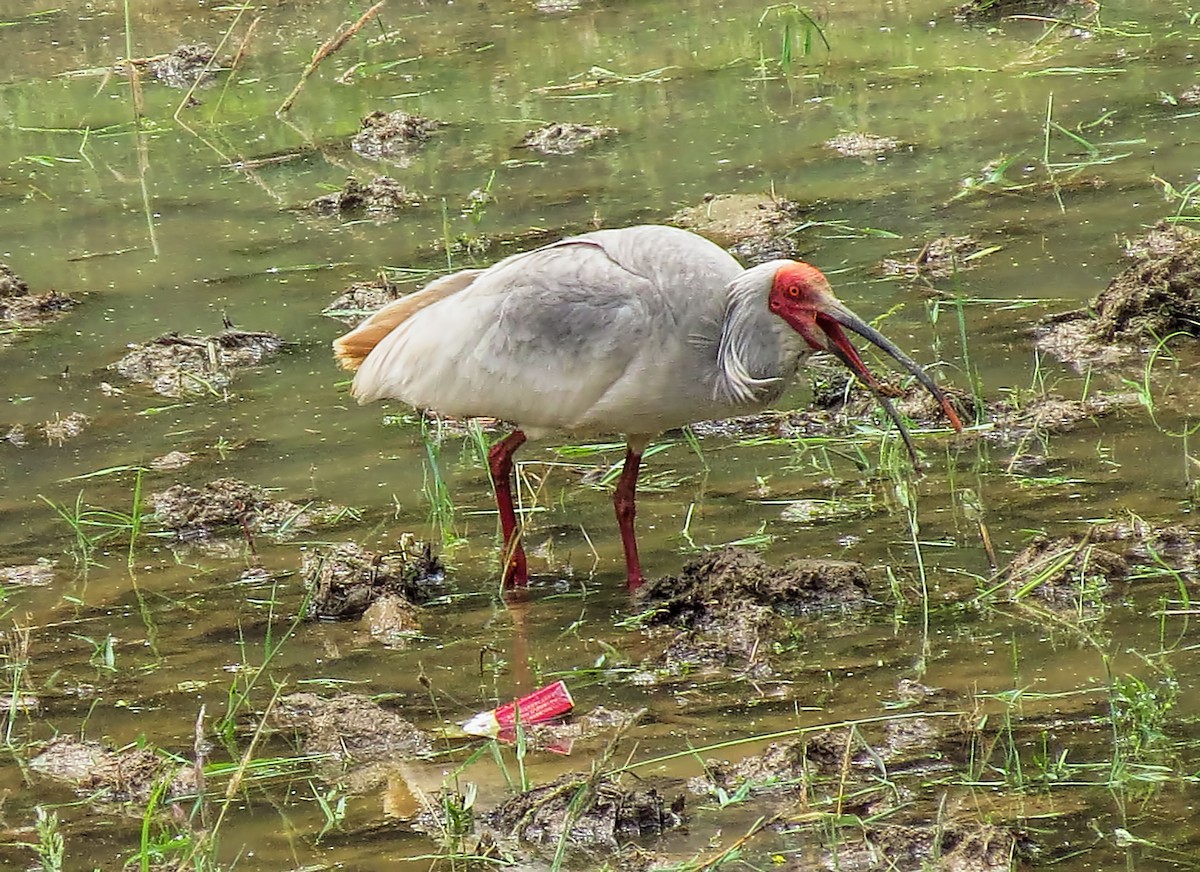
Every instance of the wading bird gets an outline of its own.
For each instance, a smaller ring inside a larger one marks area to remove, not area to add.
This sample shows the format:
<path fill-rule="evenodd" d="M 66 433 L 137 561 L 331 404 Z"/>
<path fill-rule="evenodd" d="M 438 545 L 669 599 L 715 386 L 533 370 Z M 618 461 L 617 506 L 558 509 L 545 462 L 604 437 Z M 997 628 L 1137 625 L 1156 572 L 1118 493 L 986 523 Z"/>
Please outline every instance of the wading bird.
<path fill-rule="evenodd" d="M 333 342 L 336 356 L 345 369 L 357 369 L 351 392 L 362 403 L 393 397 L 418 408 L 459 417 L 491 416 L 517 425 L 510 434 L 492 445 L 488 455 L 504 543 L 504 585 L 527 585 L 528 572 L 512 497 L 513 454 L 530 437 L 558 430 L 573 434 L 624 433 L 628 448 L 614 497 L 630 590 L 643 583 L 634 528 L 636 487 L 643 450 L 655 434 L 697 421 L 758 412 L 777 400 L 805 357 L 815 351 L 829 351 L 870 387 L 898 428 L 915 460 L 915 452 L 903 423 L 841 328 L 857 333 L 895 359 L 935 396 L 956 431 L 962 424 L 941 390 L 923 369 L 835 297 L 824 274 L 810 264 L 780 259 L 745 269 L 721 247 L 690 232 L 665 226 L 641 226 L 588 233 L 506 258 L 487 269 L 462 271 L 433 281 L 422 290 L 391 303 Z"/>

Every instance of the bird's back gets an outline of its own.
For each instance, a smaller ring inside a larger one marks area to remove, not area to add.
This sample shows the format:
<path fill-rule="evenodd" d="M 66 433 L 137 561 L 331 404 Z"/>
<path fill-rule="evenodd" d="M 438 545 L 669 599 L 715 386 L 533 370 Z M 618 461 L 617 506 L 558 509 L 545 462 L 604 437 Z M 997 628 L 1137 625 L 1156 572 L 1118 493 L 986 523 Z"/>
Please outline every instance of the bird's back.
<path fill-rule="evenodd" d="M 717 377 L 716 350 L 731 280 L 743 270 L 722 248 L 687 231 L 658 225 L 592 232 L 505 259 L 486 270 L 454 274 L 387 308 L 334 344 L 359 354 L 370 343 L 352 389 L 362 403 L 387 396 L 449 415 L 498 417 L 530 429 L 650 434 L 713 414 L 729 413 L 714 400 L 713 380 Z"/>

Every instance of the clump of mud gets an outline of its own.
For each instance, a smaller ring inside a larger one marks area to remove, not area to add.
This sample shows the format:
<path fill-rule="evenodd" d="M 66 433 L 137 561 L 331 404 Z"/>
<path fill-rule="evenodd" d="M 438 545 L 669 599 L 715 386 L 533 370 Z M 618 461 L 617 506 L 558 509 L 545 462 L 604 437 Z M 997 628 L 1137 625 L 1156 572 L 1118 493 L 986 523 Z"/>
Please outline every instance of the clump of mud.
<path fill-rule="evenodd" d="M 27 295 L 29 291 L 27 283 L 23 280 L 6 264 L 0 263 L 0 299 L 6 299 L 11 297 Z"/>
<path fill-rule="evenodd" d="M 195 459 L 190 453 L 174 450 L 151 460 L 149 466 L 156 471 L 174 471 L 190 465 Z"/>
<path fill-rule="evenodd" d="M 366 760 L 399 757 L 410 758 L 428 754 L 432 749 L 432 741 L 427 734 L 396 713 L 361 695 L 341 693 L 329 699 L 313 693 L 301 692 L 281 697 L 271 711 L 269 721 L 277 729 L 294 732 L 304 753 L 342 759 Z"/>
<path fill-rule="evenodd" d="M 757 794 L 802 791 L 816 772 L 828 776 L 859 761 L 855 756 L 856 747 L 851 731 L 843 729 L 818 732 L 797 740 L 771 743 L 761 753 L 748 756 L 732 764 L 711 760 L 705 762 L 705 775 L 689 781 L 689 787 L 694 793 L 707 794 L 718 788 L 728 794 L 743 790 Z"/>
<path fill-rule="evenodd" d="M 858 872 L 881 869 L 915 872 L 936 869 L 945 872 L 1008 872 L 1017 849 L 1025 847 L 1015 831 L 967 820 L 955 820 L 953 806 L 944 807 L 932 823 L 927 810 L 915 803 L 904 775 L 923 780 L 957 770 L 967 752 L 961 719 L 923 717 L 898 717 L 886 723 L 883 735 L 869 744 L 859 728 L 831 728 L 789 741 L 772 743 L 761 752 L 734 763 L 706 760 L 704 776 L 690 780 L 689 789 L 701 795 L 745 795 L 782 797 L 805 806 L 827 791 L 836 792 L 839 809 L 854 820 L 887 819 L 887 824 L 854 825 L 839 829 L 823 853 L 793 867 L 807 869 L 827 868 Z M 922 687 L 922 693 L 931 697 L 938 692 Z"/>
<path fill-rule="evenodd" d="M 81 435 L 91 423 L 92 418 L 84 413 L 77 411 L 70 413 L 65 417 L 57 413 L 54 418 L 40 423 L 35 427 L 44 437 L 47 444 L 61 447 L 65 442 Z M 25 424 L 16 424 L 0 429 L 4 433 L 0 436 L 0 440 L 17 447 L 24 447 L 28 445 L 29 435 Z"/>
<path fill-rule="evenodd" d="M 163 782 L 168 783 L 167 798 L 194 793 L 197 783 L 194 769 L 170 760 L 151 747 L 133 745 L 114 750 L 94 741 L 85 741 L 64 734 L 53 740 L 28 762 L 32 770 L 49 778 L 66 783 L 90 800 L 105 803 L 129 803 L 143 806 Z"/>
<path fill-rule="evenodd" d="M 1019 598 L 1033 593 L 1051 605 L 1073 608 L 1098 606 L 1113 596 L 1117 585 L 1130 580 L 1131 574 L 1140 567 L 1161 569 L 1165 565 L 1184 574 L 1194 574 L 1200 566 L 1200 534 L 1179 525 L 1154 526 L 1139 517 L 1125 521 L 1094 524 L 1084 532 L 1055 537 L 1040 535 L 1012 559 L 1002 577 L 1012 595 Z"/>
<path fill-rule="evenodd" d="M 211 85 L 215 79 L 215 74 L 210 66 L 215 55 L 213 48 L 207 44 L 182 44 L 170 53 L 151 59 L 147 63 L 148 70 L 157 80 L 170 87 L 183 90 L 191 88 L 194 84 L 203 87 Z"/>
<path fill-rule="evenodd" d="M 386 646 L 394 648 L 406 647 L 421 634 L 423 612 L 421 608 L 402 596 L 395 594 L 384 594 L 373 601 L 363 614 L 361 619 L 365 625 L 371 637 Z"/>
<path fill-rule="evenodd" d="M 810 383 L 815 411 L 789 412 L 780 426 L 782 435 L 813 435 L 871 420 L 880 402 L 843 364 L 825 355 L 818 355 L 808 362 L 805 371 Z M 929 391 L 913 379 L 897 385 L 881 378 L 879 390 L 903 416 L 922 427 L 938 428 L 947 426 L 946 416 L 940 404 Z M 962 420 L 976 421 L 979 413 L 973 395 L 949 385 L 941 385 L 943 392 Z"/>
<path fill-rule="evenodd" d="M 610 743 L 614 736 L 620 734 L 638 722 L 646 713 L 647 709 L 624 710 L 598 706 L 585 715 L 573 714 L 566 720 L 521 726 L 523 738 L 527 748 L 565 754 L 573 753 L 575 742 L 585 743 L 604 736 Z M 515 729 L 509 730 L 502 729 L 499 734 L 501 741 L 512 742 L 517 738 Z"/>
<path fill-rule="evenodd" d="M 737 257 L 751 265 L 779 258 L 794 258 L 800 253 L 792 233 L 802 216 L 802 208 L 796 203 L 783 199 L 745 194 L 708 195 L 700 205 L 680 210 L 669 219 L 669 223 L 692 230 L 725 246 Z"/>
<path fill-rule="evenodd" d="M 878 400 L 839 363 L 818 356 L 810 359 L 806 369 L 813 395 L 813 409 L 773 410 L 753 415 L 693 423 L 692 427 L 699 435 L 730 437 L 764 435 L 781 439 L 807 438 L 851 431 L 880 414 Z M 962 421 L 991 424 L 956 438 L 979 438 L 1004 444 L 1071 431 L 1084 423 L 1093 422 L 1139 404 L 1133 393 L 1105 393 L 1092 390 L 1085 399 L 1072 399 L 1052 394 L 1036 396 L 1015 396 L 986 401 L 981 410 L 974 395 L 953 386 L 942 384 L 942 389 Z M 948 426 L 943 410 L 930 393 L 914 381 L 899 387 L 884 381 L 882 391 L 905 418 L 921 429 L 944 429 Z M 870 504 L 844 505 L 838 511 L 870 510 Z"/>
<path fill-rule="evenodd" d="M 1083 309 L 1052 316 L 1038 329 L 1036 340 L 1038 347 L 1075 365 L 1117 362 L 1143 347 L 1176 333 L 1200 336 L 1200 233 L 1183 227 L 1161 223 L 1142 238 L 1125 245 L 1135 262 L 1111 281 L 1107 288 Z"/>
<path fill-rule="evenodd" d="M 1007 872 L 1011 870 L 1021 842 L 1012 830 L 978 822 L 939 822 L 935 824 L 873 824 L 862 830 L 858 838 L 851 837 L 837 846 L 836 853 L 831 856 L 835 869 L 849 871 L 885 869 L 895 872 L 922 872 L 933 869 L 949 872 Z"/>
<path fill-rule="evenodd" d="M 890 277 L 923 278 L 931 279 L 947 277 L 977 267 L 977 260 L 986 250 L 974 237 L 967 235 L 938 237 L 926 243 L 912 259 L 886 258 L 877 267 L 882 275 Z"/>
<path fill-rule="evenodd" d="M 952 13 L 956 19 L 968 21 L 992 21 L 1007 17 L 1022 15 L 1057 18 L 1070 13 L 1078 13 L 1082 15 L 1094 14 L 1100 5 L 1094 0 L 970 0 L 955 7 Z"/>
<path fill-rule="evenodd" d="M 81 412 L 75 411 L 64 417 L 56 415 L 54 419 L 45 421 L 41 425 L 41 429 L 48 443 L 61 446 L 68 440 L 78 437 L 92 421 L 91 417 Z"/>
<path fill-rule="evenodd" d="M 652 787 L 625 789 L 612 776 L 567 774 L 548 784 L 534 788 L 510 799 L 487 815 L 487 822 L 502 833 L 534 845 L 555 846 L 564 840 L 570 848 L 609 851 L 632 839 L 642 839 L 659 836 L 684 824 L 685 797 L 681 794 L 669 802 Z"/>
<path fill-rule="evenodd" d="M 350 177 L 342 189 L 316 198 L 310 201 L 305 208 L 322 215 L 364 215 L 376 218 L 382 218 L 422 204 L 425 199 L 421 194 L 406 189 L 403 184 L 387 176 L 378 176 L 368 183 L 363 184 Z"/>
<path fill-rule="evenodd" d="M 839 418 L 851 422 L 869 419 L 879 406 L 876 397 L 846 370 L 840 367 L 823 378 L 821 371 L 814 369 L 811 374 L 814 403 L 816 407 L 836 412 Z M 913 381 L 902 386 L 882 382 L 880 391 L 890 399 L 897 411 L 907 419 L 922 427 L 947 427 L 946 415 L 939 402 L 923 385 Z M 976 400 L 970 393 L 951 386 L 942 386 L 943 393 L 963 421 L 975 421 L 979 415 Z"/>
<path fill-rule="evenodd" d="M 1195 244 L 1197 233 L 1182 225 L 1164 222 L 1160 222 L 1141 236 L 1122 240 L 1121 248 L 1124 256 L 1132 261 L 1139 262 L 1169 257 L 1177 253 L 1182 249 Z"/>
<path fill-rule="evenodd" d="M 952 768 L 951 758 L 958 758 L 964 739 L 960 724 L 945 718 L 902 717 L 887 722 L 880 737 L 869 744 L 860 729 L 836 728 L 810 733 L 798 739 L 771 743 L 760 753 L 748 756 L 734 763 L 712 760 L 705 761 L 705 775 L 689 781 L 689 789 L 698 794 L 747 792 L 755 794 L 795 794 L 807 791 L 819 777 L 834 777 L 843 785 L 873 781 L 881 772 L 882 765 L 893 775 L 901 772 L 926 776 L 932 771 Z M 858 807 L 846 810 L 865 817 L 885 810 L 891 802 L 894 808 L 895 795 L 888 792 L 881 795 L 865 790 L 847 792 L 858 794 Z M 921 688 L 927 695 L 922 700 L 940 693 L 930 688 Z M 901 699 L 913 700 L 898 687 Z"/>
<path fill-rule="evenodd" d="M 443 565 L 433 555 L 429 544 L 407 536 L 401 539 L 399 550 L 383 553 L 369 551 L 354 543 L 344 543 L 328 547 L 320 547 L 303 555 L 301 576 L 309 593 L 308 617 L 324 619 L 358 619 L 383 597 L 397 598 L 408 603 L 415 615 L 416 609 L 411 603 L 427 599 L 429 585 L 440 583 L 444 574 Z"/>
<path fill-rule="evenodd" d="M 994 428 L 983 436 L 995 441 L 1008 442 L 1023 440 L 1031 436 L 1070 432 L 1083 423 L 1110 416 L 1121 409 L 1137 405 L 1138 399 L 1132 394 L 1107 394 L 1092 391 L 1085 399 L 1070 399 L 1055 395 L 1046 395 L 1018 402 L 1004 401 L 991 408 L 988 413 Z"/>
<path fill-rule="evenodd" d="M 350 325 L 355 325 L 368 315 L 399 298 L 401 294 L 397 285 L 382 277 L 375 281 L 354 283 L 322 310 L 321 314 Z"/>
<path fill-rule="evenodd" d="M 549 15 L 566 14 L 578 10 L 582 5 L 582 0 L 535 0 L 534 7 L 538 12 Z"/>
<path fill-rule="evenodd" d="M 6 264 L 0 263 L 0 328 L 7 326 L 30 327 L 54 321 L 77 304 L 76 299 L 53 290 L 39 294 L 31 293 L 27 284 Z"/>
<path fill-rule="evenodd" d="M 236 370 L 257 365 L 279 352 L 284 346 L 283 339 L 274 333 L 245 331 L 229 328 L 218 334 L 210 336 L 194 336 L 169 333 L 140 345 L 132 345 L 129 352 L 109 367 L 130 380 L 148 385 L 158 394 L 173 398 L 191 397 L 217 394 L 229 386 Z"/>
<path fill-rule="evenodd" d="M 844 156 L 862 158 L 875 157 L 898 150 L 903 145 L 900 141 L 893 138 L 863 133 L 845 133 L 834 137 L 824 143 L 825 147 L 834 151 Z"/>
<path fill-rule="evenodd" d="M 29 586 L 47 586 L 53 582 L 55 575 L 55 562 L 47 558 L 39 558 L 35 563 L 22 565 L 0 566 L 0 586 L 8 585 Z"/>
<path fill-rule="evenodd" d="M 781 567 L 773 567 L 754 551 L 731 546 L 688 561 L 679 577 L 665 576 L 648 581 L 638 590 L 635 600 L 641 606 L 655 608 L 653 622 L 682 628 L 703 630 L 721 625 L 730 618 L 748 611 L 770 610 L 774 614 L 794 616 L 823 611 L 862 607 L 868 599 L 869 587 L 864 567 L 856 562 L 835 560 L 792 558 Z"/>
<path fill-rule="evenodd" d="M 550 123 L 525 135 L 518 146 L 530 148 L 543 154 L 563 155 L 571 154 L 617 134 L 617 129 L 611 127 L 571 123 Z"/>
<path fill-rule="evenodd" d="M 1017 396 L 985 401 L 982 409 L 974 395 L 950 385 L 942 385 L 942 390 L 963 421 L 989 422 L 992 427 L 979 432 L 980 438 L 1002 443 L 1011 443 L 1038 436 L 1069 432 L 1083 423 L 1111 415 L 1138 402 L 1133 394 L 1092 391 L 1084 399 L 1072 399 L 1052 394 Z M 871 418 L 879 404 L 871 392 L 837 362 L 814 358 L 807 368 L 817 412 L 801 411 L 788 412 L 769 420 L 769 432 L 785 437 L 814 435 Z M 940 405 L 925 388 L 913 381 L 901 387 L 885 383 L 883 390 L 903 416 L 921 428 L 941 428 L 947 425 Z"/>
<path fill-rule="evenodd" d="M 284 534 L 291 531 L 332 523 L 344 516 L 347 509 L 337 505 L 311 503 L 301 506 L 287 500 L 273 498 L 267 489 L 232 478 L 222 478 L 210 482 L 199 488 L 183 484 L 178 484 L 150 496 L 149 501 L 153 509 L 153 520 L 161 527 L 173 531 L 183 540 L 206 538 L 224 529 L 238 529 L 248 533 Z"/>
<path fill-rule="evenodd" d="M 633 604 L 648 613 L 647 626 L 668 628 L 673 633 L 658 660 L 670 671 L 686 671 L 699 665 L 729 665 L 738 661 L 761 676 L 770 675 L 771 667 L 760 655 L 770 648 L 769 640 L 787 631 L 787 619 L 823 611 L 844 611 L 864 608 L 869 599 L 869 585 L 863 565 L 841 560 L 792 558 L 781 567 L 769 566 L 757 553 L 733 546 L 690 560 L 679 577 L 667 576 L 648 580 L 637 592 Z"/>
<path fill-rule="evenodd" d="M 413 151 L 429 139 L 428 138 L 446 123 L 399 110 L 388 112 L 374 111 L 362 119 L 360 131 L 352 138 L 351 149 L 361 156 L 373 159 L 384 159 L 406 163 Z"/>

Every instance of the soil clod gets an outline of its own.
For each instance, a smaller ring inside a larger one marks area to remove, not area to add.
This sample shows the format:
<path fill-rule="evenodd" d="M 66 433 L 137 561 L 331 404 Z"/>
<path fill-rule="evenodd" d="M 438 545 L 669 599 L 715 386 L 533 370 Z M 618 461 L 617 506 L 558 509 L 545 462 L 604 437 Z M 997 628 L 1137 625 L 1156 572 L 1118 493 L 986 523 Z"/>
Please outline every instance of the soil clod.
<path fill-rule="evenodd" d="M 571 154 L 617 134 L 617 129 L 611 127 L 571 123 L 551 123 L 526 134 L 518 146 L 530 148 L 543 154 L 565 155 Z"/>
<path fill-rule="evenodd" d="M 1084 309 L 1067 312 L 1049 318 L 1037 332 L 1037 343 L 1040 348 L 1075 365 L 1118 362 L 1142 348 L 1153 345 L 1177 332 L 1200 337 L 1200 233 L 1186 228 L 1161 223 L 1140 239 L 1126 243 L 1125 250 L 1135 261 L 1111 281 L 1107 288 Z"/>
<path fill-rule="evenodd" d="M 362 618 L 371 636 L 384 645 L 395 648 L 405 647 L 420 634 L 422 613 L 420 608 L 403 597 L 395 594 L 385 594 L 373 602 L 363 613 Z"/>
<path fill-rule="evenodd" d="M 1007 400 L 996 405 L 991 412 L 994 429 L 989 435 L 997 441 L 1010 442 L 1026 439 L 1030 436 L 1068 432 L 1074 429 L 1083 422 L 1108 416 L 1127 406 L 1136 405 L 1137 399 L 1131 394 L 1106 394 L 1092 391 L 1085 399 L 1070 399 L 1054 395 L 1048 395 L 1015 402 Z"/>
<path fill-rule="evenodd" d="M 893 138 L 863 133 L 845 133 L 834 137 L 824 143 L 825 147 L 834 151 L 844 156 L 862 158 L 875 157 L 898 150 L 903 145 L 900 141 Z"/>
<path fill-rule="evenodd" d="M 967 21 L 993 21 L 1008 17 L 1024 15 L 1057 18 L 1069 13 L 1092 14 L 1097 10 L 1099 4 L 1094 0 L 970 0 L 955 7 L 952 13 L 956 19 Z"/>
<path fill-rule="evenodd" d="M 869 589 L 865 568 L 859 563 L 838 560 L 793 558 L 780 567 L 769 566 L 757 553 L 732 546 L 688 562 L 679 577 L 669 576 L 649 580 L 636 594 L 635 606 L 648 611 L 647 625 L 668 627 L 676 631 L 659 659 L 674 672 L 698 665 L 729 665 L 731 661 L 741 661 L 762 677 L 770 673 L 770 667 L 761 657 L 771 638 L 786 631 L 787 619 L 823 611 L 862 609 L 868 603 Z"/>
<path fill-rule="evenodd" d="M 149 500 L 154 512 L 154 520 L 162 527 L 175 532 L 183 540 L 206 538 L 222 530 L 239 529 L 244 532 L 283 535 L 291 530 L 304 529 L 334 522 L 345 514 L 344 506 L 309 503 L 302 506 L 287 500 L 273 498 L 267 489 L 232 478 L 222 478 L 210 482 L 199 488 L 184 484 L 178 484 L 150 496 Z"/>
<path fill-rule="evenodd" d="M 1098 606 L 1113 596 L 1116 585 L 1128 581 L 1137 567 L 1161 570 L 1165 568 L 1191 574 L 1200 566 L 1200 535 L 1185 527 L 1174 525 L 1155 527 L 1139 517 L 1125 521 L 1094 524 L 1084 532 L 1055 537 L 1040 535 L 1015 556 L 1002 577 L 1016 599 L 1032 593 L 1051 605 L 1073 608 Z"/>
<path fill-rule="evenodd" d="M 314 693 L 302 692 L 281 697 L 270 714 L 270 723 L 278 729 L 292 731 L 296 734 L 305 753 L 360 761 L 389 757 L 417 757 L 431 752 L 432 742 L 427 734 L 393 711 L 362 695 L 342 693 L 328 699 Z"/>
<path fill-rule="evenodd" d="M 527 748 L 565 754 L 572 753 L 576 742 L 588 742 L 605 736 L 609 741 L 615 735 L 621 733 L 639 721 L 646 714 L 646 709 L 626 710 L 598 706 L 587 714 L 571 716 L 565 720 L 522 725 L 523 737 Z M 499 737 L 503 742 L 514 742 L 517 738 L 515 729 L 501 729 Z"/>
<path fill-rule="evenodd" d="M 212 84 L 215 79 L 215 73 L 210 66 L 215 54 L 213 48 L 207 44 L 182 44 L 169 54 L 149 60 L 147 64 L 148 70 L 156 79 L 170 87 L 182 90 L 190 89 L 194 84 L 204 87 Z"/>
<path fill-rule="evenodd" d="M 44 557 L 31 564 L 4 566 L 0 567 L 0 586 L 8 585 L 31 586 L 46 586 L 54 582 L 56 562 Z"/>
<path fill-rule="evenodd" d="M 1019 845 L 1017 837 L 1012 831 L 988 824 L 939 822 L 935 824 L 907 825 L 873 824 L 862 832 L 861 841 L 854 839 L 838 846 L 832 867 L 847 872 L 887 869 L 891 872 L 924 872 L 931 869 L 940 872 L 1010 872 Z"/>
<path fill-rule="evenodd" d="M 625 789 L 614 778 L 602 775 L 589 776 L 567 774 L 548 784 L 534 788 L 510 799 L 488 815 L 488 822 L 502 832 L 534 845 L 553 846 L 565 839 L 569 846 L 579 849 L 610 850 L 632 839 L 643 839 L 658 836 L 685 823 L 683 794 L 679 795 L 669 802 L 652 787 Z"/>
<path fill-rule="evenodd" d="M 173 398 L 216 395 L 228 387 L 237 369 L 258 365 L 280 351 L 285 343 L 275 333 L 246 331 L 230 328 L 211 336 L 194 336 L 169 333 L 140 345 L 132 345 L 129 352 L 109 367 L 132 381 L 147 384 L 158 394 Z"/>
<path fill-rule="evenodd" d="M 793 558 L 780 567 L 773 567 L 755 552 L 731 546 L 687 562 L 680 577 L 666 576 L 650 580 L 638 591 L 637 600 L 643 606 L 653 606 L 658 610 L 654 622 L 690 629 L 706 629 L 744 611 L 766 608 L 777 614 L 792 616 L 834 609 L 851 609 L 864 605 L 870 593 L 864 566 L 852 561 Z"/>
<path fill-rule="evenodd" d="M 398 550 L 385 553 L 369 551 L 354 543 L 344 543 L 304 553 L 301 574 L 310 595 L 308 614 L 310 618 L 337 619 L 354 619 L 362 617 L 366 611 L 384 597 L 394 597 L 407 602 L 411 613 L 416 614 L 412 603 L 428 599 L 427 588 L 442 581 L 444 571 L 440 561 L 432 555 L 430 545 L 407 536 L 402 539 Z M 376 619 L 383 617 L 377 609 Z"/>
<path fill-rule="evenodd" d="M 387 176 L 379 176 L 364 184 L 350 177 L 342 189 L 313 199 L 305 206 L 308 210 L 324 215 L 364 215 L 375 218 L 383 218 L 421 204 L 425 199 L 421 194 L 408 190 L 399 182 Z"/>
<path fill-rule="evenodd" d="M 399 298 L 401 294 L 397 285 L 382 277 L 378 280 L 367 282 L 357 282 L 351 285 L 322 311 L 323 315 L 350 325 L 356 325 L 368 315 Z"/>
<path fill-rule="evenodd" d="M 801 791 L 815 773 L 827 775 L 838 771 L 853 761 L 852 753 L 858 746 L 851 746 L 852 736 L 849 730 L 840 729 L 815 733 L 798 740 L 771 743 L 761 753 L 752 755 L 732 764 L 709 760 L 705 765 L 705 777 L 694 779 L 690 784 L 694 792 L 706 794 L 718 787 L 729 795 L 738 791 L 752 791 L 756 794 Z"/>
<path fill-rule="evenodd" d="M 155 458 L 150 461 L 150 467 L 157 471 L 172 471 L 180 469 L 192 463 L 195 458 L 191 454 L 181 451 L 175 450 Z"/>
<path fill-rule="evenodd" d="M 750 266 L 774 259 L 796 257 L 799 252 L 795 238 L 790 234 L 800 220 L 802 209 L 798 204 L 784 199 L 745 194 L 724 194 L 720 195 L 706 195 L 702 204 L 681 210 L 670 218 L 669 222 L 698 233 L 728 247 L 733 254 Z"/>
<path fill-rule="evenodd" d="M 388 112 L 374 111 L 362 119 L 360 131 L 352 138 L 351 149 L 361 156 L 373 159 L 385 159 L 402 165 L 407 163 L 413 151 L 429 139 L 432 134 L 446 124 L 442 122 L 399 110 Z"/>
<path fill-rule="evenodd" d="M 924 278 L 930 279 L 945 278 L 976 267 L 978 259 L 986 249 L 974 237 L 967 235 L 937 237 L 927 242 L 910 261 L 897 258 L 885 258 L 879 265 L 879 270 L 882 275 L 891 277 Z"/>
<path fill-rule="evenodd" d="M 150 746 L 128 746 L 114 751 L 95 741 L 84 741 L 65 734 L 51 741 L 29 763 L 31 769 L 47 777 L 70 784 L 80 793 L 97 802 L 145 804 L 161 783 L 169 782 L 168 797 L 189 793 L 195 790 L 195 773 L 190 767 L 171 762 Z"/>
<path fill-rule="evenodd" d="M 81 412 L 75 411 L 63 417 L 56 414 L 55 418 L 41 423 L 40 428 L 49 444 L 61 446 L 68 440 L 75 438 L 81 434 L 91 422 L 91 417 Z"/>
<path fill-rule="evenodd" d="M 0 329 L 6 326 L 31 327 L 51 322 L 76 305 L 78 301 L 71 297 L 53 290 L 41 294 L 31 293 L 29 287 L 8 265 L 0 263 Z"/>

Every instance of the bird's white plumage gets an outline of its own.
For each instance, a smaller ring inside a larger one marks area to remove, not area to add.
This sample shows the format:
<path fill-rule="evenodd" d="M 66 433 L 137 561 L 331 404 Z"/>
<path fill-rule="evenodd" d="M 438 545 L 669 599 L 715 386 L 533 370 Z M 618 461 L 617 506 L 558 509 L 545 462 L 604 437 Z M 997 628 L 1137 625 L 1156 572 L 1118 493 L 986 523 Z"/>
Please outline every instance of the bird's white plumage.
<path fill-rule="evenodd" d="M 702 418 L 728 416 L 748 405 L 762 406 L 720 386 L 726 376 L 719 361 L 722 332 L 729 320 L 732 281 L 748 273 L 720 247 L 693 234 L 669 227 L 639 227 L 590 233 L 508 258 L 474 276 L 463 288 L 419 310 L 384 337 L 365 359 L 354 381 L 353 392 L 363 402 L 388 397 L 453 416 L 489 416 L 511 421 L 524 429 L 651 434 Z M 762 372 L 748 373 L 758 378 L 790 374 L 781 356 L 795 356 L 800 347 L 781 336 L 792 332 L 767 313 L 765 302 L 771 269 L 754 281 L 763 286 L 747 329 L 755 329 Z"/>

